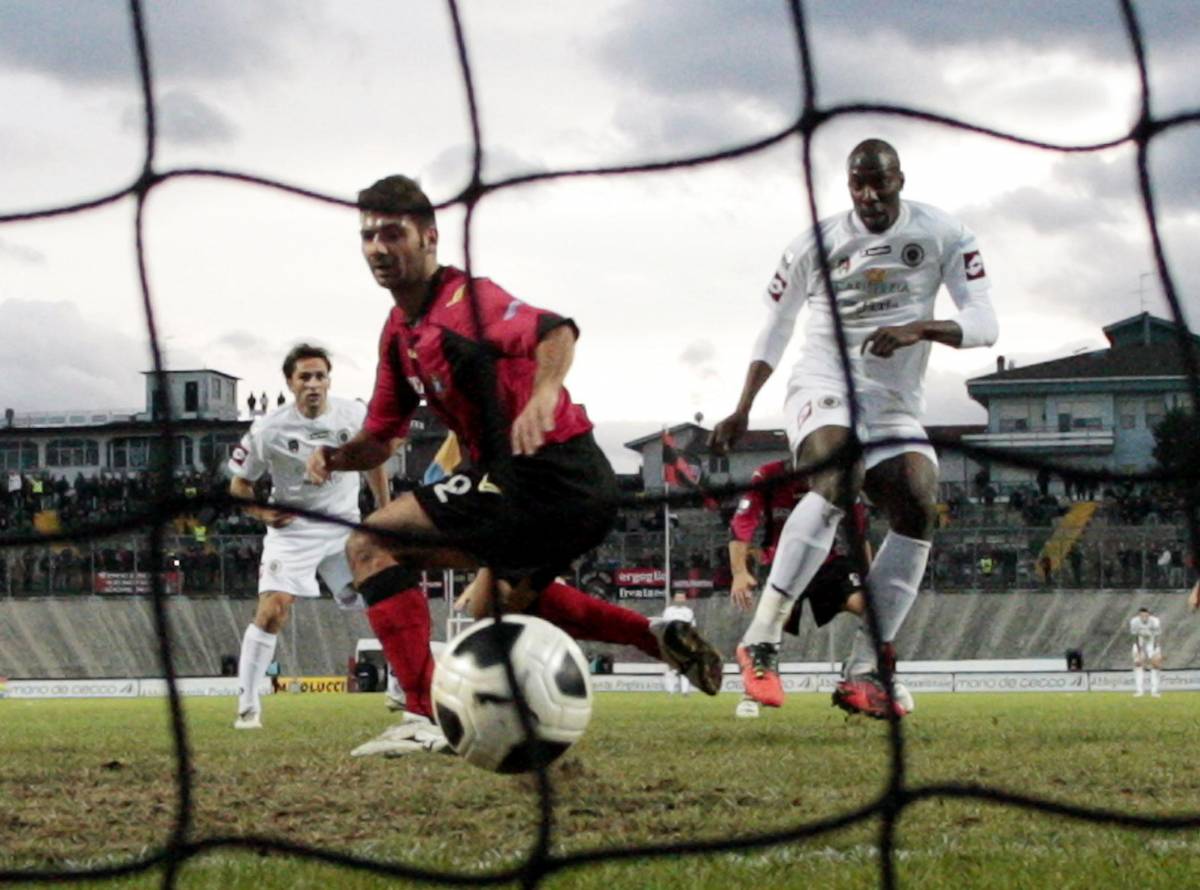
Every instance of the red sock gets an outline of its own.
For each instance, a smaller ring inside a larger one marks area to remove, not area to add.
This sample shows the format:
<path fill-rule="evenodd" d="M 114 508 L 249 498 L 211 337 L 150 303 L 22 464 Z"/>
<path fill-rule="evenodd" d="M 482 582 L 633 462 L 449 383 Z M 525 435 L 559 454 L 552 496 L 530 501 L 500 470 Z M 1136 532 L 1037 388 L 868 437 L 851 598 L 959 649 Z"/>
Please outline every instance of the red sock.
<path fill-rule="evenodd" d="M 431 620 L 426 596 L 420 588 L 410 588 L 380 601 L 366 609 L 367 618 L 380 643 L 388 663 L 405 693 L 407 711 L 432 718 L 430 693 L 434 662 L 430 648 Z"/>
<path fill-rule="evenodd" d="M 659 644 L 650 629 L 650 620 L 638 612 L 615 605 L 560 582 L 552 582 L 540 595 L 534 608 L 534 614 L 558 626 L 573 638 L 632 646 L 656 659 L 660 656 Z"/>

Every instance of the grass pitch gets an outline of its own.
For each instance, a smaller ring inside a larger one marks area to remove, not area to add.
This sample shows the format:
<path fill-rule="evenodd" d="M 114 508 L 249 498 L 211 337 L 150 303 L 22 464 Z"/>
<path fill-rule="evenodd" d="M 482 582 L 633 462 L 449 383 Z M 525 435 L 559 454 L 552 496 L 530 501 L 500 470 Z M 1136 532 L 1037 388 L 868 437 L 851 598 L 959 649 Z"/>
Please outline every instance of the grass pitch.
<path fill-rule="evenodd" d="M 379 695 L 299 696 L 268 697 L 261 732 L 234 732 L 232 698 L 185 701 L 193 763 L 193 814 L 188 839 L 263 836 L 384 862 L 482 875 L 518 865 L 538 835 L 538 796 L 534 778 L 485 774 L 448 755 L 416 755 L 394 760 L 349 757 L 347 751 L 390 723 Z M 867 806 L 881 794 L 888 776 L 887 726 L 860 718 L 847 719 L 822 696 L 794 694 L 783 709 L 749 721 L 733 718 L 736 697 L 599 694 L 589 733 L 552 771 L 555 790 L 554 854 L 731 838 L 782 831 Z M 1058 801 L 1154 816 L 1200 814 L 1200 696 L 1178 692 L 1157 699 L 1093 694 L 924 695 L 905 723 L 908 787 L 954 782 L 976 784 Z M 179 805 L 165 702 L 149 700 L 0 701 L 0 871 L 110 867 L 151 857 L 167 844 Z M 1183 888 L 1200 882 L 1200 829 L 1150 831 L 1091 824 L 977 800 L 928 799 L 904 808 L 898 824 L 898 885 L 924 888 Z M 857 888 L 879 886 L 878 815 L 810 839 L 716 854 L 655 856 L 569 867 L 541 884 L 554 888 Z M 190 858 L 177 877 L 181 888 L 373 888 L 416 884 L 263 849 L 215 847 Z M 157 865 L 138 874 L 86 885 L 127 888 L 161 887 L 163 872 Z"/>

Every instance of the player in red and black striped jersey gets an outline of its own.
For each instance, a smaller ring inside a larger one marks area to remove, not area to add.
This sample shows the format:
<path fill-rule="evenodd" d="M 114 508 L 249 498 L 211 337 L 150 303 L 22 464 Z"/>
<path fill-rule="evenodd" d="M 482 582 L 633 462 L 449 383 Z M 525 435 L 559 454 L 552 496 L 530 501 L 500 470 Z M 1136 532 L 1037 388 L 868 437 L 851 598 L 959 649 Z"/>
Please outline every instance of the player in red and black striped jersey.
<path fill-rule="evenodd" d="M 788 461 L 778 460 L 761 465 L 751 477 L 751 488 L 744 493 L 731 520 L 729 550 L 732 576 L 731 597 L 736 606 L 747 611 L 753 606 L 753 591 L 759 584 L 750 565 L 751 550 L 756 532 L 762 527 L 763 535 L 758 562 L 765 567 L 771 564 L 783 524 L 791 511 L 810 488 L 805 477 L 793 475 Z M 817 627 L 825 625 L 840 611 L 845 610 L 862 615 L 864 607 L 861 578 L 871 559 L 871 548 L 867 539 L 868 519 L 866 507 L 860 502 L 855 504 L 850 514 L 852 525 L 835 543 L 821 570 L 796 601 L 784 630 L 797 634 L 802 601 L 808 598 Z M 851 555 L 854 540 L 860 541 L 862 548 L 855 557 Z"/>
<path fill-rule="evenodd" d="M 655 623 L 638 613 L 597 599 L 556 580 L 572 561 L 604 540 L 616 517 L 618 493 L 614 472 L 592 436 L 592 424 L 562 385 L 573 359 L 577 328 L 571 320 L 521 302 L 487 279 L 474 279 L 437 261 L 438 230 L 432 204 L 414 181 L 392 175 L 359 193 L 362 252 L 377 283 L 391 292 L 394 302 L 380 337 L 376 384 L 362 431 L 346 444 L 314 452 L 307 469 L 313 482 L 324 482 L 332 471 L 373 467 L 389 458 L 393 441 L 405 437 L 414 411 L 422 399 L 457 436 L 471 466 L 400 496 L 365 522 L 400 537 L 387 537 L 360 530 L 351 534 L 346 549 L 356 585 L 368 604 L 367 616 L 404 690 L 412 719 L 382 740 L 397 743 L 359 753 L 398 753 L 446 746 L 430 722 L 429 690 L 433 667 L 428 606 L 418 580 L 426 568 L 484 568 L 508 603 L 551 621 L 577 638 L 631 645 L 678 668 L 709 695 L 720 691 L 721 656 L 691 628 L 678 622 Z M 493 592 L 485 585 L 477 594 L 485 598 Z"/>

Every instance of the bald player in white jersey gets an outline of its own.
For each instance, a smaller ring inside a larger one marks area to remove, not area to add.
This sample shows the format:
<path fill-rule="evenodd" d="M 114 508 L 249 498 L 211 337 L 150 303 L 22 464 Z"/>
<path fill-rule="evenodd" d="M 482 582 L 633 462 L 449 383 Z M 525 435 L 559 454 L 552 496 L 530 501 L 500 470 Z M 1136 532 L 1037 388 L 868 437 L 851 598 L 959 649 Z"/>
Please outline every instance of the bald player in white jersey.
<path fill-rule="evenodd" d="M 1146 668 L 1150 668 L 1150 690 L 1153 697 L 1160 697 L 1160 671 L 1162 667 L 1162 655 L 1160 642 L 1161 632 L 1161 623 L 1159 618 L 1153 615 L 1148 607 L 1142 606 L 1134 617 L 1130 619 L 1129 630 L 1134 639 L 1132 649 L 1135 683 L 1135 696 L 1139 697 L 1144 695 L 1144 673 Z"/>
<path fill-rule="evenodd" d="M 709 444 L 723 453 L 745 432 L 755 396 L 780 362 L 802 307 L 809 306 L 804 350 L 789 380 L 785 409 L 788 442 L 799 467 L 814 467 L 857 439 L 864 447 L 862 455 L 811 474 L 811 490 L 797 505 L 786 522 L 764 592 L 737 654 L 747 689 L 755 699 L 769 706 L 781 706 L 784 694 L 778 676 L 778 652 L 784 624 L 797 594 L 805 589 L 830 550 L 839 523 L 862 489 L 886 514 L 891 529 L 871 564 L 868 583 L 879 623 L 885 658 L 895 661 L 890 644 L 912 605 L 927 563 L 936 511 L 937 459 L 918 418 L 923 407 L 924 374 L 932 342 L 959 348 L 991 346 L 999 335 L 985 268 L 974 234 L 951 216 L 931 206 L 899 199 L 905 180 L 895 148 L 872 138 L 857 145 L 848 157 L 848 185 L 854 209 L 822 220 L 818 226 L 828 256 L 834 301 L 827 292 L 814 230 L 792 241 L 766 291 L 767 320 L 757 339 L 737 409 L 715 427 Z M 881 718 L 894 709 L 877 673 L 876 648 L 861 626 L 843 679 L 833 697 L 839 707 Z M 848 391 L 830 306 L 835 300 L 846 339 L 858 410 L 853 432 Z M 935 297 L 944 285 L 958 310 L 949 320 L 934 320 Z M 887 439 L 915 439 L 874 448 L 872 443 Z"/>
<path fill-rule="evenodd" d="M 296 400 L 257 419 L 231 454 L 228 467 L 231 476 L 230 491 L 237 498 L 254 499 L 254 482 L 268 472 L 272 482 L 271 504 L 293 506 L 356 523 L 360 522 L 359 497 L 360 484 L 358 472 L 335 473 L 329 483 L 317 486 L 304 479 L 307 456 L 318 446 L 344 444 L 362 428 L 367 406 L 360 402 L 328 396 L 331 366 L 327 353 L 319 347 L 299 343 L 284 360 L 283 373 Z M 239 697 L 235 729 L 261 729 L 260 685 L 274 657 L 278 635 L 296 598 L 319 597 L 318 573 L 342 606 L 354 605 L 358 597 L 344 551 L 349 527 L 254 505 L 245 511 L 267 524 L 259 573 L 259 599 L 256 615 L 244 633 L 239 661 Z M 391 499 L 383 465 L 365 474 L 378 508 Z"/>

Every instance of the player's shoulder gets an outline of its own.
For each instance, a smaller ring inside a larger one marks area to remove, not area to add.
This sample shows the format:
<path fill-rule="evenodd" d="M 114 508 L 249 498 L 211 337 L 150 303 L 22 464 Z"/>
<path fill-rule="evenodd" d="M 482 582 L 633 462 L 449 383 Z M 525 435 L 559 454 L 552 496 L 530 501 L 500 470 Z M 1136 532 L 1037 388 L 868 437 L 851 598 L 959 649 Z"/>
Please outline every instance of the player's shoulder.
<path fill-rule="evenodd" d="M 287 427 L 294 413 L 290 402 L 272 409 L 265 414 L 258 417 L 251 426 L 251 431 L 263 435 L 268 435 L 273 432 Z"/>
<path fill-rule="evenodd" d="M 797 260 L 809 259 L 818 253 L 818 241 L 817 237 L 818 231 L 827 251 L 835 250 L 837 240 L 849 231 L 849 213 L 840 213 L 821 219 L 815 226 L 810 225 L 794 236 L 785 249 L 784 256 L 784 263 L 790 266 Z"/>
<path fill-rule="evenodd" d="M 963 222 L 947 211 L 934 205 L 916 201 L 905 201 L 904 204 L 908 211 L 909 218 L 907 227 L 925 231 L 936 236 L 944 236 L 959 237 L 963 233 L 969 231 Z"/>
<path fill-rule="evenodd" d="M 367 407 L 361 400 L 349 398 L 330 396 L 328 401 L 334 415 L 339 419 L 353 419 L 361 421 L 367 415 Z"/>

